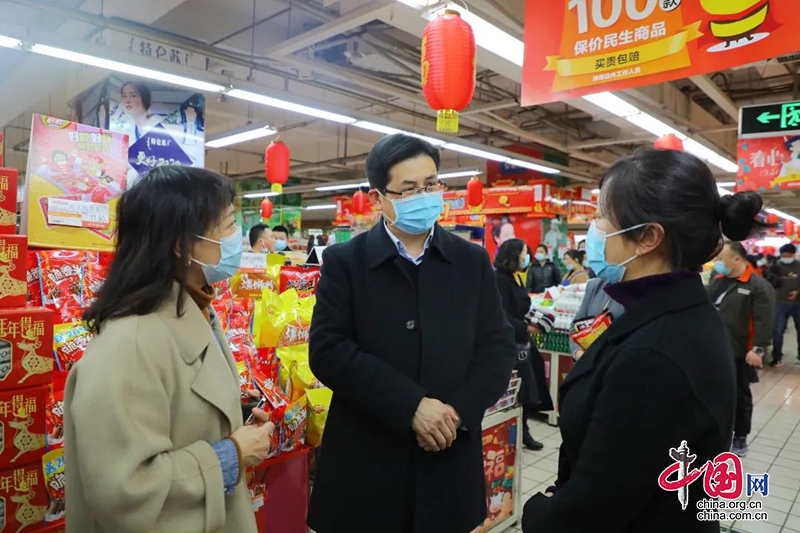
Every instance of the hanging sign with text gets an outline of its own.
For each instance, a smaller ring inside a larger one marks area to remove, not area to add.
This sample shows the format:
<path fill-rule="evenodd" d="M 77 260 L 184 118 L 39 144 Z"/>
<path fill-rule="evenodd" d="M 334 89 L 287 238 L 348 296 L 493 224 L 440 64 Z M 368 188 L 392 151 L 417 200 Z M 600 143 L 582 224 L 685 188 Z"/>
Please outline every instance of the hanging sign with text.
<path fill-rule="evenodd" d="M 659 83 L 722 70 L 795 52 L 800 24 L 795 0 L 565 0 L 561 2 L 526 2 L 525 29 L 525 55 L 522 85 L 522 106 L 529 106 L 564 100 L 598 92 L 618 90 Z"/>

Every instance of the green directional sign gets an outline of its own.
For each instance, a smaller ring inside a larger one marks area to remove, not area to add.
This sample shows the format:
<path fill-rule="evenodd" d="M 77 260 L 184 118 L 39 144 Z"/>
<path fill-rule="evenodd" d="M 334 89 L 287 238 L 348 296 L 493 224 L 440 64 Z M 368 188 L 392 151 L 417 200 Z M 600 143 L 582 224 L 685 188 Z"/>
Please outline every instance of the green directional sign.
<path fill-rule="evenodd" d="M 740 107 L 739 128 L 739 138 L 757 138 L 800 134 L 800 101 L 752 106 Z"/>

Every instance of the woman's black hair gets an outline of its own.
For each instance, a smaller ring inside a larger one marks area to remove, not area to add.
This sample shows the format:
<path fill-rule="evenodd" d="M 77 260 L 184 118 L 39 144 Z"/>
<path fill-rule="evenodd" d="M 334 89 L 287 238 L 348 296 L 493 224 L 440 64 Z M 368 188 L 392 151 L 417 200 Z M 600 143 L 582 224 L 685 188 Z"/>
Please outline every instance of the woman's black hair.
<path fill-rule="evenodd" d="M 96 300 L 84 316 L 90 330 L 97 333 L 107 320 L 135 315 L 145 315 L 158 309 L 171 295 L 176 280 L 182 289 L 186 287 L 191 245 L 223 218 L 235 199 L 235 191 L 227 177 L 205 169 L 179 166 L 162 166 L 151 170 L 135 185 L 121 196 L 117 209 L 117 242 L 115 254 L 107 279 L 100 291 Z M 178 297 L 177 316 L 183 315 L 186 295 L 183 289 Z"/>
<path fill-rule="evenodd" d="M 497 270 L 505 271 L 513 274 L 521 270 L 520 257 L 525 246 L 525 242 L 517 238 L 513 238 L 504 242 L 500 247 L 495 258 L 494 265 Z"/>
<path fill-rule="evenodd" d="M 583 253 L 575 249 L 571 249 L 566 252 L 565 256 L 569 257 L 576 263 L 582 267 Z"/>
<path fill-rule="evenodd" d="M 674 269 L 695 271 L 718 254 L 723 244 L 723 234 L 732 241 L 745 240 L 767 227 L 756 219 L 764 203 L 758 193 L 744 192 L 720 197 L 714 177 L 706 164 L 694 155 L 677 150 L 645 150 L 618 160 L 611 165 L 601 182 L 601 210 L 617 229 L 627 229 L 643 224 L 658 224 L 663 227 L 668 260 Z M 624 238 L 637 242 L 645 230 L 645 226 L 623 233 Z"/>
<path fill-rule="evenodd" d="M 140 82 L 128 81 L 123 84 L 120 89 L 120 95 L 123 92 L 125 87 L 130 86 L 134 87 L 139 94 L 144 107 L 146 111 L 149 111 L 152 103 L 152 95 L 151 91 L 148 86 Z"/>
<path fill-rule="evenodd" d="M 549 254 L 549 250 L 548 248 L 544 243 L 540 244 L 535 248 L 535 251 L 539 251 L 540 249 L 544 250 L 545 254 Z"/>

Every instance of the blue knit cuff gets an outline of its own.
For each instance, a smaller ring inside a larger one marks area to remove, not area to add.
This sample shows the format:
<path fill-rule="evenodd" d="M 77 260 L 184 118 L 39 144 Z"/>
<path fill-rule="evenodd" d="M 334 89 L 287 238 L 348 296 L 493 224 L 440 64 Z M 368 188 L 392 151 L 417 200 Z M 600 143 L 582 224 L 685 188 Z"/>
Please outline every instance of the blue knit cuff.
<path fill-rule="evenodd" d="M 229 439 L 224 439 L 211 444 L 219 459 L 223 475 L 223 482 L 226 495 L 233 495 L 239 479 L 239 470 L 240 466 L 236 448 L 233 442 Z"/>

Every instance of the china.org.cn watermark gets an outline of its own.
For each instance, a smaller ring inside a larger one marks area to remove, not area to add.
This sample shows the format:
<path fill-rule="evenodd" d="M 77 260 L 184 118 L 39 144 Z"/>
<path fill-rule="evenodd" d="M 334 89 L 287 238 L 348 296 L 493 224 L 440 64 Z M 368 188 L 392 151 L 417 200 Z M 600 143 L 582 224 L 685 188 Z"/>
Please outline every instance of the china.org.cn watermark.
<path fill-rule="evenodd" d="M 759 494 L 765 497 L 769 495 L 769 474 L 744 474 L 741 459 L 736 455 L 729 452 L 721 453 L 701 466 L 690 471 L 689 467 L 696 459 L 696 455 L 691 454 L 686 441 L 682 441 L 680 447 L 669 449 L 669 455 L 675 462 L 661 472 L 658 479 L 659 486 L 664 490 L 676 492 L 681 508 L 686 510 L 689 504 L 689 486 L 702 476 L 704 490 L 708 498 L 697 500 L 697 519 L 703 521 L 765 521 L 768 517 L 768 513 L 762 510 L 762 502 L 758 500 L 738 500 L 743 495 L 749 497 Z"/>

